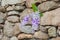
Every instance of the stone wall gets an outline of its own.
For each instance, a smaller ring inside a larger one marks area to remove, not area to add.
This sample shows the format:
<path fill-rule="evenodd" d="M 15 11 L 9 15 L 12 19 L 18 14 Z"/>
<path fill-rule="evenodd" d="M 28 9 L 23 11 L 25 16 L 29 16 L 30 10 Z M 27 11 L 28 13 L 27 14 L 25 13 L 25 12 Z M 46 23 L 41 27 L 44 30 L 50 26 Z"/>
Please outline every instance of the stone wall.
<path fill-rule="evenodd" d="M 0 0 L 0 40 L 60 40 L 60 0 Z M 31 26 L 31 20 L 28 22 L 30 25 L 28 25 L 22 28 L 21 25 L 20 27 L 21 22 L 25 16 L 31 14 L 33 12 L 32 7 L 32 5 L 30 4 L 35 3 L 38 8 L 39 11 L 43 13 L 43 16 L 38 19 L 40 19 L 39 23 L 39 27 L 37 31 L 34 31 Z"/>

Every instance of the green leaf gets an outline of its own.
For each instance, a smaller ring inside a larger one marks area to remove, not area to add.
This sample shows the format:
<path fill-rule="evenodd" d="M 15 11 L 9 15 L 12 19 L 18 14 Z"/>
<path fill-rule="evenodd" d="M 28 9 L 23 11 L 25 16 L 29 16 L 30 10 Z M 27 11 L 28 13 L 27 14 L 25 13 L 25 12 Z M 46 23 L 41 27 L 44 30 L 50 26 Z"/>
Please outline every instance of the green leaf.
<path fill-rule="evenodd" d="M 32 8 L 34 12 L 38 11 L 38 9 L 36 5 L 34 4 L 32 4 Z"/>
<path fill-rule="evenodd" d="M 40 17 L 44 16 L 43 15 L 43 13 L 40 13 Z"/>
<path fill-rule="evenodd" d="M 34 0 L 36 1 L 38 0 Z"/>
<path fill-rule="evenodd" d="M 32 8 L 34 12 L 38 11 L 38 9 L 36 5 L 34 4 L 32 4 Z M 40 12 L 40 17 L 44 16 L 42 15 L 44 14 Z"/>

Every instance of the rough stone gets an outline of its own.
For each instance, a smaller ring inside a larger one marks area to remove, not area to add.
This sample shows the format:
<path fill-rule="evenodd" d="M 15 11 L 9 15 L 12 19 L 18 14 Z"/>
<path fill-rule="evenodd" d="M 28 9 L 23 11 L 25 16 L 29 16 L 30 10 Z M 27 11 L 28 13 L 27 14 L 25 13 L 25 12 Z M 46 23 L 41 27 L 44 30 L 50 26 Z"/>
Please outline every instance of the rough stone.
<path fill-rule="evenodd" d="M 56 32 L 57 34 L 56 29 L 55 27 L 52 27 L 48 29 L 48 33 L 49 37 L 56 37 Z"/>
<path fill-rule="evenodd" d="M 40 20 L 41 25 L 53 25 L 58 26 L 60 23 L 60 17 L 59 19 L 60 15 L 60 8 L 47 12 L 43 13 L 43 16 L 41 18 L 41 22 Z"/>
<path fill-rule="evenodd" d="M 58 2 L 60 0 L 51 0 L 54 1 Z"/>
<path fill-rule="evenodd" d="M 8 7 L 7 6 L 6 11 L 16 10 L 20 10 L 19 11 L 24 9 L 26 7 L 19 5 L 17 6 L 13 5 Z"/>
<path fill-rule="evenodd" d="M 32 7 L 32 5 L 30 4 L 35 3 L 35 0 L 26 0 L 26 6 L 28 7 Z"/>
<path fill-rule="evenodd" d="M 19 15 L 19 12 L 15 11 L 12 11 L 8 12 L 8 15 L 13 15 L 14 14 Z"/>
<path fill-rule="evenodd" d="M 9 40 L 9 38 L 8 37 L 4 35 L 2 39 L 3 40 Z"/>
<path fill-rule="evenodd" d="M 5 6 L 9 4 L 10 5 L 20 3 L 24 2 L 24 0 L 2 0 L 1 6 Z"/>
<path fill-rule="evenodd" d="M 38 3 L 36 2 L 41 3 L 44 1 L 47 1 L 45 0 L 26 0 L 26 6 L 28 7 L 32 7 L 32 3 Z"/>
<path fill-rule="evenodd" d="M 4 35 L 8 36 L 9 37 L 13 36 L 13 30 L 14 24 L 7 21 L 5 21 L 4 30 Z"/>
<path fill-rule="evenodd" d="M 6 18 L 8 19 L 7 20 L 11 22 L 19 22 L 19 17 L 15 16 L 10 16 Z"/>
<path fill-rule="evenodd" d="M 10 6 L 6 8 L 6 11 L 9 11 L 14 10 L 14 7 Z"/>
<path fill-rule="evenodd" d="M 34 36 L 35 38 L 46 39 L 48 38 L 48 34 L 44 33 L 40 31 L 36 32 L 35 32 Z"/>
<path fill-rule="evenodd" d="M 32 28 L 31 26 L 21 26 L 20 24 L 19 28 L 21 32 L 28 33 L 34 33 L 35 32 Z"/>
<path fill-rule="evenodd" d="M 3 28 L 5 26 L 2 24 L 0 24 L 0 28 Z"/>
<path fill-rule="evenodd" d="M 45 2 L 39 5 L 38 8 L 40 12 L 42 12 L 50 10 L 58 7 L 58 4 L 52 1 L 49 1 Z"/>
<path fill-rule="evenodd" d="M 57 38 L 53 38 L 50 40 L 60 40 L 60 37 L 55 37 Z"/>
<path fill-rule="evenodd" d="M 9 39 L 11 40 L 18 40 L 18 38 L 14 36 L 11 38 Z"/>
<path fill-rule="evenodd" d="M 20 33 L 20 31 L 19 27 L 20 23 L 15 23 L 15 25 L 13 29 L 13 35 L 16 35 Z"/>
<path fill-rule="evenodd" d="M 30 38 L 34 37 L 30 34 L 25 34 L 23 33 L 18 35 L 18 39 Z"/>
<path fill-rule="evenodd" d="M 0 12 L 0 23 L 3 23 L 6 15 L 4 13 Z"/>
<path fill-rule="evenodd" d="M 53 18 L 51 13 L 49 12 L 45 12 L 41 18 L 41 22 L 40 20 L 42 26 L 43 25 L 51 25 L 52 24 L 51 20 L 52 22 L 52 18 Z"/>
<path fill-rule="evenodd" d="M 58 35 L 60 35 L 60 28 L 59 25 L 57 31 Z"/>
<path fill-rule="evenodd" d="M 5 12 L 6 11 L 5 7 L 1 6 L 0 5 L 0 10 L 1 12 Z"/>
<path fill-rule="evenodd" d="M 1 33 L 0 38 L 0 40 L 2 39 L 3 35 Z"/>
<path fill-rule="evenodd" d="M 22 10 L 26 7 L 22 6 L 15 6 L 15 8 L 13 9 L 18 10 Z"/>
<path fill-rule="evenodd" d="M 48 26 L 44 27 L 45 26 L 40 26 L 40 30 L 44 32 L 47 32 L 47 29 L 51 27 L 52 26 Z"/>
<path fill-rule="evenodd" d="M 13 23 L 6 21 L 5 20 L 4 31 L 4 35 L 9 36 L 7 37 L 15 36 L 20 33 L 19 24 L 20 23 Z"/>
<path fill-rule="evenodd" d="M 0 29 L 0 40 L 2 39 L 3 35 L 2 29 Z"/>

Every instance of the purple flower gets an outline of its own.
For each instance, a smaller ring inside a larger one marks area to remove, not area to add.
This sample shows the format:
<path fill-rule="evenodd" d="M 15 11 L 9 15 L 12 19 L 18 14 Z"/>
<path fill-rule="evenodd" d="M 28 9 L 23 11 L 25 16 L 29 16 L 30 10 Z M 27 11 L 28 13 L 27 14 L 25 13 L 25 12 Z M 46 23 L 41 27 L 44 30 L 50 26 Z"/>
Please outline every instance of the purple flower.
<path fill-rule="evenodd" d="M 29 15 L 25 16 L 23 20 L 26 21 L 30 20 L 29 19 L 29 16 L 27 16 Z"/>
<path fill-rule="evenodd" d="M 39 13 L 36 13 L 32 14 L 32 27 L 34 30 L 38 30 L 40 18 L 39 15 Z"/>
<path fill-rule="evenodd" d="M 21 23 L 23 25 L 27 24 L 27 23 L 29 19 L 29 15 L 28 15 L 24 17 Z"/>

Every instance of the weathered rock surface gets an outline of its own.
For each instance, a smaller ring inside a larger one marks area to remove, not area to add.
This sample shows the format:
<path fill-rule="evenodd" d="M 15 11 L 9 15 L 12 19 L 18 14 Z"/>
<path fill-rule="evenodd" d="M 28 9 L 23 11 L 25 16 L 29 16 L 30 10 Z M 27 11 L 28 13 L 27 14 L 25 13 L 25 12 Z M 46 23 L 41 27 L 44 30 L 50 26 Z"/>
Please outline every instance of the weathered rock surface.
<path fill-rule="evenodd" d="M 10 16 L 6 18 L 8 19 L 7 20 L 11 22 L 19 22 L 19 17 L 15 16 Z"/>
<path fill-rule="evenodd" d="M 46 2 L 45 2 L 39 5 L 38 8 L 40 12 L 42 12 L 50 10 L 55 8 L 58 7 L 58 4 L 52 1 L 48 1 Z"/>
<path fill-rule="evenodd" d="M 48 38 L 48 34 L 44 33 L 40 31 L 36 32 L 35 32 L 34 36 L 35 38 L 46 39 Z"/>
<path fill-rule="evenodd" d="M 31 26 L 19 26 L 20 31 L 26 33 L 34 33 L 35 32 L 32 28 Z"/>
<path fill-rule="evenodd" d="M 55 37 L 57 38 L 53 38 L 50 40 L 60 40 L 60 37 Z"/>
<path fill-rule="evenodd" d="M 0 40 L 2 39 L 3 35 L 1 33 L 0 38 Z"/>
<path fill-rule="evenodd" d="M 30 38 L 34 37 L 30 34 L 26 34 L 22 33 L 24 34 L 19 34 L 18 37 L 18 39 Z"/>
<path fill-rule="evenodd" d="M 14 24 L 7 21 L 5 21 L 4 30 L 4 35 L 8 36 L 9 37 L 13 36 L 13 32 L 14 34 L 13 30 Z"/>
<path fill-rule="evenodd" d="M 32 7 L 32 5 L 30 4 L 35 3 L 35 0 L 26 0 L 26 6 L 28 7 Z"/>
<path fill-rule="evenodd" d="M 38 3 L 36 2 L 41 3 L 44 1 L 47 1 L 45 0 L 26 0 L 26 6 L 28 7 L 32 7 L 32 3 Z"/>
<path fill-rule="evenodd" d="M 56 2 L 60 0 L 53 0 L 51 1 L 56 1 Z"/>
<path fill-rule="evenodd" d="M 23 6 L 19 6 L 21 5 L 17 6 L 13 5 L 8 7 L 7 6 L 6 11 L 17 10 L 21 11 L 22 10 L 26 7 Z"/>
<path fill-rule="evenodd" d="M 54 27 L 52 27 L 48 29 L 48 33 L 49 37 L 56 37 L 57 33 L 56 35 L 57 31 L 56 33 L 56 28 Z"/>
<path fill-rule="evenodd" d="M 2 40 L 10 40 L 9 37 L 5 36 L 3 36 Z"/>
<path fill-rule="evenodd" d="M 5 26 L 2 24 L 0 24 L 0 28 L 3 28 Z"/>
<path fill-rule="evenodd" d="M 8 12 L 8 15 L 13 15 L 14 14 L 19 15 L 19 12 L 15 11 L 12 11 Z"/>
<path fill-rule="evenodd" d="M 10 6 L 6 8 L 6 11 L 9 11 L 14 10 L 14 7 Z"/>
<path fill-rule="evenodd" d="M 0 29 L 0 40 L 2 39 L 3 35 L 2 29 Z"/>
<path fill-rule="evenodd" d="M 60 0 L 0 0 L 0 40 L 60 40 Z M 32 3 L 35 3 L 38 8 L 38 11 L 37 12 L 35 12 L 32 10 Z M 42 17 L 40 17 L 40 14 L 38 14 L 39 12 L 38 11 L 42 12 L 43 13 L 43 16 Z M 37 15 L 36 17 L 35 15 Z M 39 19 L 41 19 L 39 20 Z"/>
<path fill-rule="evenodd" d="M 4 6 L 9 4 L 10 5 L 20 3 L 24 2 L 24 0 L 2 0 L 1 6 Z"/>
<path fill-rule="evenodd" d="M 47 32 L 49 31 L 47 31 L 48 29 L 49 28 L 52 26 L 45 26 L 47 27 L 41 26 L 40 27 L 40 31 Z"/>
<path fill-rule="evenodd" d="M 9 39 L 11 40 L 18 40 L 18 38 L 14 36 L 11 38 Z"/>
<path fill-rule="evenodd" d="M 15 6 L 15 8 L 13 9 L 18 10 L 22 10 L 26 7 L 22 6 Z"/>
<path fill-rule="evenodd" d="M 4 27 L 4 35 L 8 35 L 6 36 L 10 37 L 14 35 L 16 36 L 16 35 L 20 33 L 19 24 L 20 23 L 14 23 L 16 24 L 12 23 L 11 23 L 7 21 L 6 20 Z"/>
<path fill-rule="evenodd" d="M 59 36 L 60 34 L 60 26 L 58 26 L 57 33 Z"/>
<path fill-rule="evenodd" d="M 59 19 L 60 15 L 60 8 L 47 12 L 43 13 L 43 15 L 45 16 L 41 17 L 41 25 L 55 25 L 56 26 L 60 24 L 60 17 Z"/>
<path fill-rule="evenodd" d="M 20 33 L 20 31 L 19 27 L 20 23 L 15 23 L 15 25 L 13 29 L 13 35 L 16 35 Z"/>
<path fill-rule="evenodd" d="M 4 13 L 0 12 L 0 23 L 3 23 L 6 15 Z"/>
<path fill-rule="evenodd" d="M 1 6 L 0 5 L 0 10 L 1 12 L 5 12 L 6 11 L 5 7 Z"/>

